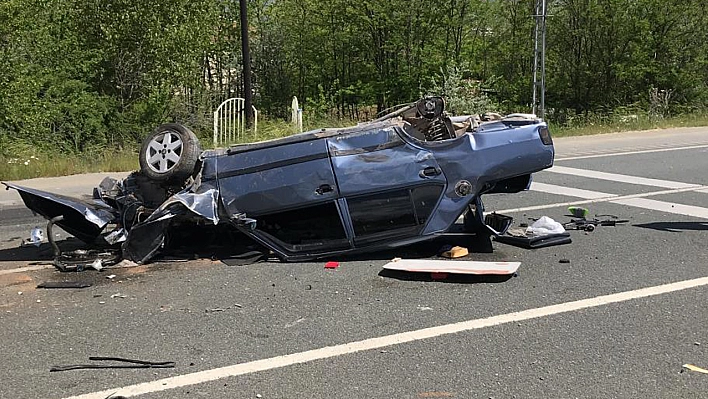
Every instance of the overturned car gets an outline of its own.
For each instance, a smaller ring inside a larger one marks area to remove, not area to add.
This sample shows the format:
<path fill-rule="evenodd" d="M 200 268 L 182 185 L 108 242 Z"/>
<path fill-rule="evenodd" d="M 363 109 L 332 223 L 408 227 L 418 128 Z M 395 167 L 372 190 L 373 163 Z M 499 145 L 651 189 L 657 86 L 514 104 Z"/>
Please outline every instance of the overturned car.
<path fill-rule="evenodd" d="M 159 126 L 144 142 L 140 154 L 141 170 L 122 180 L 106 179 L 94 190 L 93 201 L 84 201 L 8 183 L 6 187 L 18 190 L 27 207 L 89 244 L 100 239 L 120 245 L 123 258 L 140 263 L 149 261 L 185 226 L 223 226 L 237 231 L 285 261 L 299 261 L 329 256 L 397 247 L 435 238 L 447 232 L 463 214 L 466 230 L 486 234 L 500 234 L 499 228 L 485 221 L 481 196 L 488 193 L 514 193 L 528 188 L 533 173 L 552 166 L 554 157 L 553 143 L 546 123 L 532 115 L 515 114 L 486 121 L 478 116 L 448 116 L 442 97 L 427 97 L 376 120 L 348 128 L 315 130 L 279 139 L 202 151 L 196 136 L 186 127 L 175 123 Z"/>

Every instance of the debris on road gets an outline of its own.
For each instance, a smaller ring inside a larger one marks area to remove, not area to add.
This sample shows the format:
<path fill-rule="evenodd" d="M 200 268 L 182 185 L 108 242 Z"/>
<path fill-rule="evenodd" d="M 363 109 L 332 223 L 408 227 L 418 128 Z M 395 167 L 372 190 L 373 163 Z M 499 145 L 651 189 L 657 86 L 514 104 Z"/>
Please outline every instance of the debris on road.
<path fill-rule="evenodd" d="M 569 234 L 560 223 L 547 216 L 542 216 L 541 218 L 535 219 L 533 224 L 529 226 L 524 222 L 519 226 L 527 228 L 511 228 L 507 230 L 505 234 L 495 236 L 494 241 L 527 249 L 533 249 L 564 244 L 571 243 L 572 241 Z"/>
<path fill-rule="evenodd" d="M 582 230 L 587 232 L 591 232 L 595 230 L 599 226 L 611 226 L 613 227 L 619 224 L 627 223 L 630 221 L 626 219 L 618 219 L 614 218 L 607 219 L 601 220 L 596 218 L 592 219 L 587 219 L 583 218 L 579 219 L 571 219 L 571 221 L 563 224 L 564 228 L 568 230 Z"/>
<path fill-rule="evenodd" d="M 449 274 L 450 273 L 438 272 L 432 272 L 430 275 L 432 280 L 444 280 L 448 278 Z"/>
<path fill-rule="evenodd" d="M 50 281 L 46 282 L 43 282 L 37 285 L 37 288 L 51 289 L 72 288 L 78 288 L 76 289 L 91 287 L 91 284 L 89 283 L 78 281 Z"/>
<path fill-rule="evenodd" d="M 564 233 L 533 237 L 534 236 L 522 236 L 506 235 L 495 237 L 494 241 L 527 249 L 534 249 L 558 245 L 567 244 L 572 242 L 569 232 L 564 232 Z"/>
<path fill-rule="evenodd" d="M 130 359 L 114 357 L 89 357 L 89 360 L 94 361 L 106 361 L 121 362 L 124 364 L 86 364 L 72 365 L 54 366 L 50 368 L 50 372 L 66 371 L 70 370 L 89 369 L 108 369 L 131 368 L 174 368 L 176 363 L 171 361 L 163 362 L 154 362 Z"/>
<path fill-rule="evenodd" d="M 473 261 L 455 261 L 439 260 L 417 259 L 404 259 L 396 258 L 382 267 L 387 270 L 411 272 L 434 273 L 442 274 L 446 273 L 453 274 L 496 275 L 510 275 L 515 273 L 520 266 L 520 262 L 495 262 Z"/>
<path fill-rule="evenodd" d="M 205 313 L 211 313 L 222 312 L 230 309 L 237 308 L 242 308 L 242 305 L 240 304 L 234 304 L 233 306 L 229 306 L 224 308 L 215 308 L 205 309 Z"/>
<path fill-rule="evenodd" d="M 327 269 L 335 269 L 339 267 L 339 262 L 333 261 L 329 261 L 325 263 L 324 268 Z"/>
<path fill-rule="evenodd" d="M 103 267 L 101 259 L 96 259 L 88 266 L 98 271 L 100 271 L 104 268 Z"/>
<path fill-rule="evenodd" d="M 562 259 L 561 260 L 560 258 L 559 263 L 566 264 L 570 263 L 570 260 L 565 258 Z"/>
<path fill-rule="evenodd" d="M 44 239 L 43 232 L 39 227 L 36 226 L 31 230 L 30 235 L 29 241 L 28 243 L 36 246 L 39 247 Z"/>
<path fill-rule="evenodd" d="M 459 246 L 455 246 L 451 247 L 450 246 L 446 246 L 441 249 L 440 256 L 447 258 L 458 258 L 466 256 L 470 253 L 467 248 Z"/>
<path fill-rule="evenodd" d="M 705 374 L 708 374 L 708 370 L 705 369 L 691 364 L 683 364 L 681 372 L 687 370 L 693 371 Z"/>
<path fill-rule="evenodd" d="M 527 228 L 526 233 L 535 237 L 552 235 L 553 234 L 561 234 L 565 232 L 564 227 L 558 222 L 551 218 L 547 216 L 542 216 Z"/>
<path fill-rule="evenodd" d="M 617 224 L 628 223 L 630 220 L 622 220 L 618 218 L 618 216 L 610 214 L 596 214 L 592 220 L 588 218 L 590 211 L 586 208 L 572 206 L 567 209 L 572 217 L 571 221 L 564 223 L 563 226 L 566 230 L 580 230 L 588 232 L 592 232 L 599 226 L 616 226 Z M 605 219 L 597 219 L 601 217 L 605 217 Z"/>
<path fill-rule="evenodd" d="M 300 318 L 292 322 L 290 322 L 284 325 L 284 328 L 289 328 L 294 326 L 306 320 L 306 318 L 302 317 L 304 318 Z"/>
<path fill-rule="evenodd" d="M 573 217 L 578 218 L 587 218 L 589 211 L 587 208 L 571 206 L 567 208 L 569 209 L 568 210 Z"/>

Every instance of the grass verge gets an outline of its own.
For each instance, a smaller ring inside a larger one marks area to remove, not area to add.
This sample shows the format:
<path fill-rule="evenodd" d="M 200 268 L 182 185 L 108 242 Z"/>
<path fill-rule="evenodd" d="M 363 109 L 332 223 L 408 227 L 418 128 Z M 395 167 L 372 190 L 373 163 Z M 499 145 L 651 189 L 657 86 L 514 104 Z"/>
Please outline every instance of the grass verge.
<path fill-rule="evenodd" d="M 42 154 L 12 158 L 0 155 L 0 180 L 5 181 L 19 180 L 40 177 L 64 176 L 84 173 L 126 171 L 134 170 L 139 167 L 137 152 L 130 151 L 108 152 L 103 153 L 79 156 L 75 155 L 58 157 Z"/>
<path fill-rule="evenodd" d="M 644 115 L 635 115 L 614 121 L 601 120 L 591 121 L 575 126 L 557 126 L 550 122 L 550 128 L 554 137 L 561 137 L 602 134 L 629 131 L 636 131 L 684 127 L 689 127 L 708 126 L 708 115 L 700 113 L 683 115 L 661 119 L 652 119 Z"/>

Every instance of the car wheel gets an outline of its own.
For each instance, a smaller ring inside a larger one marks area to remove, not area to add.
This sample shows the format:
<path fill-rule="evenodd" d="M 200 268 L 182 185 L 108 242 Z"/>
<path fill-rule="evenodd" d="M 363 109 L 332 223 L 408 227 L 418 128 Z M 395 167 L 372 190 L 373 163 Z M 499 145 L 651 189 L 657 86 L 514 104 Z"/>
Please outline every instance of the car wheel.
<path fill-rule="evenodd" d="M 201 153 L 200 144 L 195 134 L 188 128 L 179 124 L 171 123 L 161 125 L 144 140 L 140 151 L 139 160 L 142 174 L 155 181 L 181 184 L 192 174 Z"/>

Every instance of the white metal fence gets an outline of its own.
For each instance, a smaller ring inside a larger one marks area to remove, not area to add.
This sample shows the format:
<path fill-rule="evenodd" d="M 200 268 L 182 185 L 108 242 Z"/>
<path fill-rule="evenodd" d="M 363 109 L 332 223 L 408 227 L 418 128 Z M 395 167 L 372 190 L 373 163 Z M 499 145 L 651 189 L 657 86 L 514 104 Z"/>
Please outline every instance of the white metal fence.
<path fill-rule="evenodd" d="M 213 140 L 215 146 L 223 145 L 227 143 L 232 143 L 240 139 L 245 132 L 245 99 L 241 98 L 229 98 L 220 104 L 218 108 L 214 111 L 214 124 Z M 252 106 L 254 116 L 253 131 L 257 134 L 258 116 L 258 112 L 256 108 Z"/>

